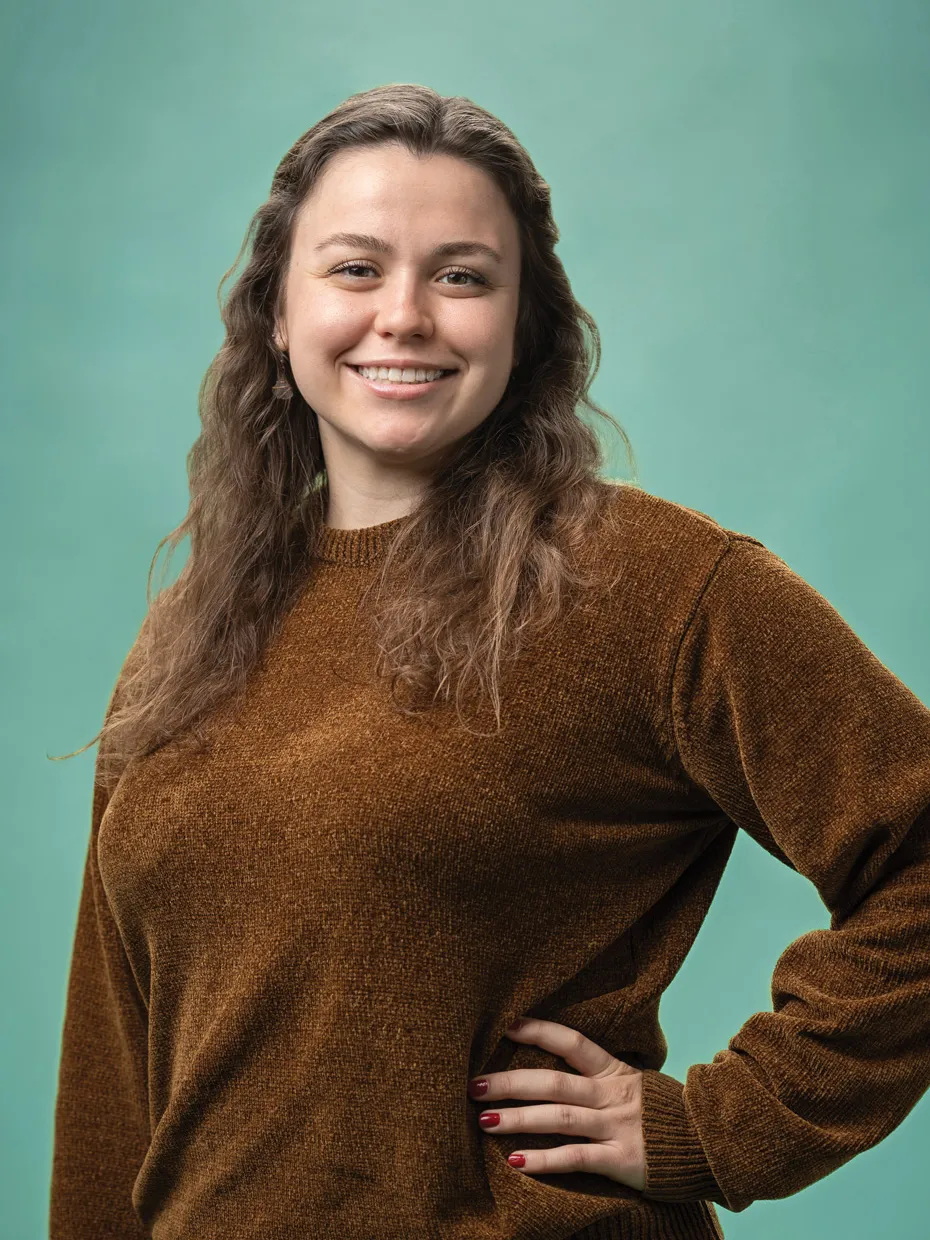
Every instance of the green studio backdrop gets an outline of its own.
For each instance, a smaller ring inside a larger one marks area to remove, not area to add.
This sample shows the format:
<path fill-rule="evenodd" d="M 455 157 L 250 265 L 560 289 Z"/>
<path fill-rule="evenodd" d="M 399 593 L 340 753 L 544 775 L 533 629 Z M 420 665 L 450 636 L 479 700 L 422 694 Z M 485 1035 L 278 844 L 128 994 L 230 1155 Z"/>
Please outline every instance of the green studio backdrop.
<path fill-rule="evenodd" d="M 630 433 L 642 486 L 760 538 L 831 601 L 883 662 L 926 702 L 930 702 L 930 554 L 927 513 L 930 268 L 930 4 L 905 0 L 731 0 L 576 3 L 554 0 L 470 4 L 205 0 L 31 0 L 2 11 L 4 322 L 2 504 L 5 556 L 3 609 L 3 1094 L 0 1233 L 5 1240 L 37 1240 L 45 1234 L 56 1074 L 67 974 L 90 816 L 93 751 L 59 764 L 45 757 L 77 748 L 97 731 L 117 672 L 145 611 L 145 574 L 157 541 L 183 517 L 187 499 L 184 457 L 197 431 L 196 386 L 222 338 L 215 291 L 282 154 L 302 132 L 352 92 L 404 80 L 471 97 L 513 127 L 551 186 L 563 258 L 578 298 L 597 318 L 605 351 L 593 394 Z M 690 1063 L 709 1061 L 753 1012 L 771 1007 L 769 978 L 777 956 L 794 937 L 829 922 L 813 888 L 741 835 L 708 919 L 662 1004 L 669 1072 L 683 1080 Z M 930 1209 L 930 1097 L 882 1143 L 795 1197 L 719 1214 L 728 1240 L 923 1238 Z M 607 427 L 610 475 L 630 477 L 622 445 Z"/>

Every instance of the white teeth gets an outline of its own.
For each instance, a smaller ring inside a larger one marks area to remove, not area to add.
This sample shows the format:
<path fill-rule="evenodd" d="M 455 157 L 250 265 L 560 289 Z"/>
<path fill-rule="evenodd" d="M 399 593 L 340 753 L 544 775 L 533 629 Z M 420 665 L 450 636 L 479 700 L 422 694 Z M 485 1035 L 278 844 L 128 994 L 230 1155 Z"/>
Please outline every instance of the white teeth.
<path fill-rule="evenodd" d="M 368 379 L 410 383 L 430 381 L 437 379 L 445 373 L 442 369 L 433 370 L 390 367 L 357 367 L 358 372 Z"/>

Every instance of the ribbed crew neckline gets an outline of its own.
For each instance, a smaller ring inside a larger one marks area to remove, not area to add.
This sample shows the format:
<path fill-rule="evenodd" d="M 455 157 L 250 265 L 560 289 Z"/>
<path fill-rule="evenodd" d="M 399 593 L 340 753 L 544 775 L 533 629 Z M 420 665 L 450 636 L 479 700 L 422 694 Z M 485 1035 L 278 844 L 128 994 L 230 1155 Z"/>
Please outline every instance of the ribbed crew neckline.
<path fill-rule="evenodd" d="M 314 558 L 334 564 L 353 566 L 368 564 L 379 557 L 393 534 L 408 518 L 408 514 L 370 527 L 353 528 L 337 528 L 324 524 L 319 529 Z"/>

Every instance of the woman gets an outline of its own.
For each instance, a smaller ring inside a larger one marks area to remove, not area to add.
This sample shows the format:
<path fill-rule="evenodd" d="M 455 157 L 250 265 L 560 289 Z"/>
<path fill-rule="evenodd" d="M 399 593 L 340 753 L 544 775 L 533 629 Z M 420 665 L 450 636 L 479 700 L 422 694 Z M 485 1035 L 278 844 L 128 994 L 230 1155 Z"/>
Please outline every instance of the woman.
<path fill-rule="evenodd" d="M 51 1236 L 232 1240 L 720 1237 L 714 1202 L 735 1211 L 809 1186 L 894 1130 L 930 1084 L 930 712 L 858 639 L 835 610 L 759 541 L 673 502 L 601 478 L 599 442 L 579 414 L 598 364 L 598 329 L 574 299 L 558 256 L 547 187 L 510 131 L 471 101 L 394 84 L 351 97 L 289 150 L 253 223 L 251 257 L 222 310 L 228 334 L 201 390 L 203 432 L 190 456 L 192 507 L 170 542 L 191 534 L 191 554 L 177 581 L 156 597 L 116 684 L 103 729 L 63 1035 L 51 1200 Z M 711 1062 L 670 1078 L 657 1006 L 705 918 L 739 828 L 817 885 L 833 921 L 788 946 L 772 977 L 774 1011 L 755 1013 Z"/>

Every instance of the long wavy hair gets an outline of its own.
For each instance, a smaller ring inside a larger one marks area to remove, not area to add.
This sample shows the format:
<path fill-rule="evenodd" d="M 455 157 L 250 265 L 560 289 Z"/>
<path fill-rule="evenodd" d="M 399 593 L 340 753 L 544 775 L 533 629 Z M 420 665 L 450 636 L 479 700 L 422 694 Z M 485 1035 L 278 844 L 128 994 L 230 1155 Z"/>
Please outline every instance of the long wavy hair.
<path fill-rule="evenodd" d="M 205 723 L 213 707 L 240 691 L 313 571 L 313 549 L 326 517 L 328 484 L 315 411 L 302 399 L 285 360 L 292 395 L 283 401 L 272 392 L 282 360 L 272 335 L 283 305 L 285 278 L 298 213 L 336 151 L 393 142 L 420 156 L 449 154 L 484 170 L 503 191 L 519 227 L 521 268 L 515 342 L 518 362 L 497 408 L 458 442 L 388 546 L 365 597 L 379 675 L 387 675 L 393 707 L 412 714 L 454 700 L 458 715 L 470 689 L 488 695 L 499 727 L 501 666 L 556 618 L 577 589 L 594 583 L 579 570 L 578 555 L 590 541 L 591 525 L 607 508 L 601 444 L 578 411 L 581 405 L 609 421 L 618 431 L 635 472 L 633 449 L 623 428 L 588 396 L 602 353 L 594 319 L 575 299 L 555 246 L 560 236 L 551 212 L 550 191 L 522 145 L 501 121 L 465 97 L 445 97 L 419 84 L 390 84 L 352 95 L 300 137 L 277 165 L 268 198 L 253 215 L 238 255 L 218 286 L 225 339 L 200 383 L 198 402 L 202 430 L 186 457 L 191 501 L 183 522 L 158 543 L 147 574 L 145 619 L 119 675 L 98 739 L 97 781 L 111 789 L 127 762 L 174 740 L 199 752 L 208 744 Z M 191 552 L 177 580 L 152 597 L 152 573 L 163 545 L 169 557 L 187 534 Z M 251 240 L 248 262 L 223 304 L 221 291 Z"/>

